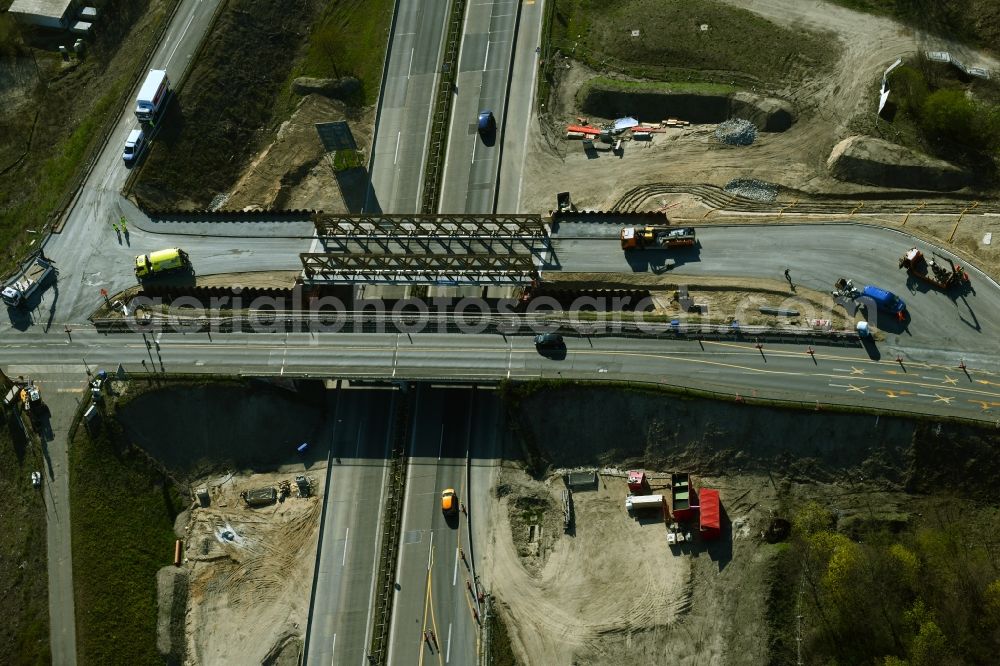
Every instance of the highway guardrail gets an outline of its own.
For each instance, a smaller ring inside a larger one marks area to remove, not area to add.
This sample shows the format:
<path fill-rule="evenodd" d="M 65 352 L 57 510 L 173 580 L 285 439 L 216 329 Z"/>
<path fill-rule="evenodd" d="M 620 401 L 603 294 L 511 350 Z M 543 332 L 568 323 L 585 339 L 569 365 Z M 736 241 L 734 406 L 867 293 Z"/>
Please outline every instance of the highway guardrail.
<path fill-rule="evenodd" d="M 438 202 L 443 172 L 443 163 L 447 146 L 447 135 L 457 75 L 459 46 L 466 4 L 466 0 L 453 0 L 446 39 L 443 59 L 431 127 L 426 164 L 424 170 L 424 182 L 421 211 L 425 214 L 437 213 Z"/>

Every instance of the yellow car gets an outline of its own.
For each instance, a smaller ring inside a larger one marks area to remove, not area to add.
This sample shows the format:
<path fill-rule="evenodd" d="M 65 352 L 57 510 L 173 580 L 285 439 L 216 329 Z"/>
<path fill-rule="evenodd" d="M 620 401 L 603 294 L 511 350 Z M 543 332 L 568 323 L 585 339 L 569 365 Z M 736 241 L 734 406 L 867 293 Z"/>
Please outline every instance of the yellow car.
<path fill-rule="evenodd" d="M 454 489 L 447 489 L 442 492 L 441 503 L 443 513 L 448 514 L 455 514 L 458 510 L 458 499 Z"/>

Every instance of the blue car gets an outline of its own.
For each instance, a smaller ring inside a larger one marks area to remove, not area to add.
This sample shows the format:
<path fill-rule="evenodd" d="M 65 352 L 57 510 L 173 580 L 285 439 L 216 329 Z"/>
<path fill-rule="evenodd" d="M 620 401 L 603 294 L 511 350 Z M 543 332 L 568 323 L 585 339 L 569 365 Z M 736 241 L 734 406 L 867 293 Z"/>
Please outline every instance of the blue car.
<path fill-rule="evenodd" d="M 479 112 L 478 121 L 478 130 L 481 135 L 485 136 L 495 131 L 496 127 L 496 122 L 493 114 L 491 110 L 484 110 Z"/>
<path fill-rule="evenodd" d="M 905 312 L 906 308 L 905 302 L 893 293 L 872 285 L 866 285 L 861 292 L 861 296 L 871 298 L 875 303 L 878 308 L 893 314 L 900 315 Z"/>

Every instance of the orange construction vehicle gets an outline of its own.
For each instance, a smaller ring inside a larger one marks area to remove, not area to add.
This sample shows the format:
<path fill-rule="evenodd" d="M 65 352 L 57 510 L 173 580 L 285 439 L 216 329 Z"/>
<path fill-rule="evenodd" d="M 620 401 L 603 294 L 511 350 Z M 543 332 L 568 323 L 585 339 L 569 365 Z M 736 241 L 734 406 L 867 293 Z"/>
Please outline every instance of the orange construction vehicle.
<path fill-rule="evenodd" d="M 627 227 L 622 229 L 620 233 L 621 246 L 623 250 L 644 249 L 663 249 L 694 246 L 696 241 L 696 235 L 694 227 L 679 227 L 647 226 L 645 227 Z"/>
<path fill-rule="evenodd" d="M 899 259 L 899 267 L 906 269 L 909 275 L 941 289 L 946 290 L 959 286 L 967 286 L 970 282 L 969 274 L 961 267 L 948 260 L 949 267 L 946 268 L 939 263 L 932 259 L 928 260 L 920 250 L 914 247 L 907 251 L 905 255 Z"/>

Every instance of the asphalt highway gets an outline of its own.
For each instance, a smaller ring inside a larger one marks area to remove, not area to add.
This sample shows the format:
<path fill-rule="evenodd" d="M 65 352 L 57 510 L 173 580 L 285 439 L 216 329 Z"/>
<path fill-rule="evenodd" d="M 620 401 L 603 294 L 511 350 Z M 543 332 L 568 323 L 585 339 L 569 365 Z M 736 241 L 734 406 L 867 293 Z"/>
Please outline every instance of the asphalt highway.
<path fill-rule="evenodd" d="M 380 105 L 380 113 L 370 166 L 372 183 L 364 213 L 413 213 L 421 209 L 423 172 L 445 32 L 449 2 L 421 2 L 417 0 L 400 0 L 397 14 L 384 90 Z"/>
<path fill-rule="evenodd" d="M 857 285 L 874 284 L 890 290 L 906 300 L 911 317 L 904 326 L 882 315 L 875 324 L 886 334 L 885 353 L 933 363 L 957 353 L 963 356 L 968 364 L 989 370 L 1000 355 L 1000 287 L 979 270 L 969 266 L 973 290 L 961 295 L 946 294 L 913 280 L 897 267 L 897 258 L 913 245 L 932 250 L 913 237 L 888 229 L 852 224 L 710 227 L 698 228 L 699 247 L 685 250 L 622 252 L 617 241 L 618 226 L 599 224 L 564 224 L 555 230 L 549 248 L 526 241 L 498 241 L 493 249 L 504 252 L 530 252 L 543 259 L 542 276 L 551 271 L 596 272 L 663 272 L 662 265 L 668 257 L 678 264 L 668 274 L 673 278 L 712 276 L 782 279 L 787 267 L 795 284 L 826 292 L 840 276 L 853 279 Z M 308 250 L 309 240 L 303 237 L 261 237 L 236 240 L 223 236 L 165 236 L 139 229 L 130 232 L 128 243 L 117 243 L 113 230 L 103 227 L 101 244 L 92 250 L 92 271 L 77 265 L 78 259 L 70 250 L 53 252 L 61 277 L 38 295 L 41 304 L 27 317 L 11 312 L 16 328 L 32 335 L 41 330 L 81 324 L 101 302 L 100 288 L 112 294 L 136 283 L 131 270 L 136 253 L 175 244 L 188 250 L 198 274 L 241 272 L 251 266 L 256 270 L 294 270 L 302 267 L 298 254 Z M 481 241 L 406 241 L 463 252 L 484 250 Z M 817 312 L 813 318 L 828 318 L 829 312 Z M 382 247 L 373 241 L 367 241 L 369 248 Z"/>
<path fill-rule="evenodd" d="M 668 274 L 673 278 L 708 276 L 766 278 L 784 281 L 784 270 L 788 267 L 793 283 L 827 293 L 839 277 L 852 278 L 858 287 L 871 283 L 893 292 L 905 301 L 911 316 L 908 324 L 900 325 L 889 316 L 881 315 L 875 323 L 885 334 L 889 349 L 920 361 L 938 359 L 943 351 L 961 353 L 988 368 L 1000 357 L 1000 286 L 974 267 L 969 267 L 973 291 L 963 295 L 946 294 L 912 278 L 898 267 L 898 258 L 915 245 L 922 248 L 929 257 L 932 248 L 908 235 L 891 230 L 857 224 L 840 224 L 773 226 L 698 227 L 698 248 L 665 251 L 653 250 L 622 252 L 618 246 L 616 226 L 597 224 L 561 224 L 553 239 L 553 256 L 549 258 L 550 269 L 578 272 L 662 272 L 665 259 L 672 258 L 678 264 Z M 829 318 L 821 312 L 806 318 Z"/>
<path fill-rule="evenodd" d="M 472 564 L 470 494 L 489 494 L 489 485 L 470 489 L 468 462 L 481 456 L 495 457 L 496 427 L 500 406 L 493 392 L 466 388 L 449 388 L 421 385 L 418 389 L 414 417 L 397 582 L 400 586 L 395 602 L 389 664 L 412 664 L 417 653 L 419 663 L 469 664 L 477 662 L 478 602 L 472 592 L 474 579 Z M 447 489 L 455 490 L 463 507 L 456 515 L 445 515 L 441 509 L 441 493 Z"/>
<path fill-rule="evenodd" d="M 439 208 L 441 212 L 493 213 L 498 166 L 499 142 L 503 140 L 502 130 L 515 27 L 519 4 L 518 0 L 496 0 L 469 3 L 466 8 L 456 85 L 457 91 L 453 104 Z M 496 131 L 481 137 L 477 131 L 478 113 L 485 110 L 493 111 L 497 126 Z"/>
<path fill-rule="evenodd" d="M 307 647 L 306 664 L 346 664 L 367 665 L 367 651 L 371 635 L 376 577 L 382 532 L 382 514 L 391 441 L 391 414 L 398 398 L 397 392 L 392 390 L 356 390 L 340 388 L 336 392 L 330 439 L 331 461 L 325 498 L 325 510 Z"/>
<path fill-rule="evenodd" d="M 510 73 L 510 87 L 506 102 L 505 129 L 502 139 L 503 149 L 495 210 L 501 213 L 522 212 L 520 204 L 521 182 L 528 150 L 529 125 L 535 111 L 534 106 L 537 78 L 540 62 L 541 31 L 544 16 L 543 2 L 522 2 L 513 66 Z"/>
<path fill-rule="evenodd" d="M 127 372 L 210 372 L 252 376 L 369 377 L 403 380 L 495 381 L 499 379 L 578 378 L 664 384 L 716 391 L 719 395 L 769 398 L 795 404 L 848 405 L 996 421 L 1000 405 L 1000 374 L 971 367 L 961 370 L 959 354 L 945 355 L 937 362 L 898 361 L 871 348 L 815 347 L 813 357 L 803 345 L 766 345 L 759 350 L 752 341 L 677 341 L 606 337 L 569 338 L 565 355 L 542 356 L 534 348 L 530 335 L 512 335 L 384 334 L 303 333 L 285 334 L 166 334 L 151 336 L 103 335 L 86 329 L 68 335 L 51 333 L 28 341 L 0 333 L 0 351 L 9 375 L 28 374 L 41 380 L 76 374 L 83 380 L 86 367 L 100 366 L 112 372 L 121 363 Z"/>

